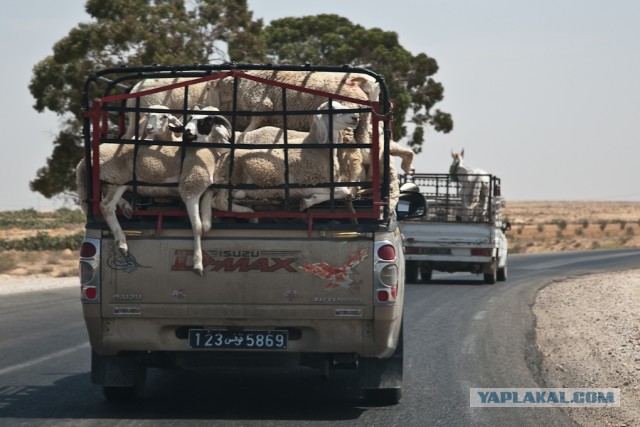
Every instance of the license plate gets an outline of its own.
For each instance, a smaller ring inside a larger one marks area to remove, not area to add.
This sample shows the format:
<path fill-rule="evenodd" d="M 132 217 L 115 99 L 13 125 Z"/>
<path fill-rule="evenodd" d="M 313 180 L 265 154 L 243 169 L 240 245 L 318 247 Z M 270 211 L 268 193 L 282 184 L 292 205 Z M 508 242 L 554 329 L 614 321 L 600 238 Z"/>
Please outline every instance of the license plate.
<path fill-rule="evenodd" d="M 265 330 L 237 331 L 219 330 L 191 329 L 189 332 L 188 344 L 190 349 L 244 349 L 267 350 L 279 350 L 286 349 L 288 344 L 288 331 L 284 330 Z"/>
<path fill-rule="evenodd" d="M 420 251 L 421 254 L 442 255 L 451 255 L 451 249 L 449 248 L 421 248 Z"/>

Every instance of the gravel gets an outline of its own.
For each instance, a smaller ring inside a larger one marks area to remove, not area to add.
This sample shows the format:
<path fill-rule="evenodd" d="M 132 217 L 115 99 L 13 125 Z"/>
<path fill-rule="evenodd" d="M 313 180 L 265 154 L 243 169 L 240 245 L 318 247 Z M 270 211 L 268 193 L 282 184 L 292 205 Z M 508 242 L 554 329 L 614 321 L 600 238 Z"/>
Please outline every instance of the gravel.
<path fill-rule="evenodd" d="M 567 414 L 579 424 L 586 426 L 640 426 L 640 270 L 634 270 L 581 276 L 553 283 L 540 291 L 533 307 L 533 312 L 536 317 L 536 343 L 542 355 L 541 371 L 547 387 L 578 388 L 620 388 L 621 406 L 606 408 L 566 408 Z"/>

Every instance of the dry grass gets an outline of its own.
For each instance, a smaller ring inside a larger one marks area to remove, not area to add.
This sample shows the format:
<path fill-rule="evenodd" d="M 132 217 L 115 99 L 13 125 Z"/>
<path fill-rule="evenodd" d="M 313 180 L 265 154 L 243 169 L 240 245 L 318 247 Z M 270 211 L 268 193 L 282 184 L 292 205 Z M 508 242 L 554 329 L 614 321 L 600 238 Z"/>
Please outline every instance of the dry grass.
<path fill-rule="evenodd" d="M 507 202 L 504 211 L 504 218 L 512 223 L 512 229 L 508 234 L 511 253 L 526 253 L 617 248 L 640 248 L 640 202 Z"/>
<path fill-rule="evenodd" d="M 0 273 L 18 276 L 39 275 L 43 275 L 51 277 L 70 277 L 78 275 L 78 252 L 67 249 L 60 251 L 0 251 Z"/>

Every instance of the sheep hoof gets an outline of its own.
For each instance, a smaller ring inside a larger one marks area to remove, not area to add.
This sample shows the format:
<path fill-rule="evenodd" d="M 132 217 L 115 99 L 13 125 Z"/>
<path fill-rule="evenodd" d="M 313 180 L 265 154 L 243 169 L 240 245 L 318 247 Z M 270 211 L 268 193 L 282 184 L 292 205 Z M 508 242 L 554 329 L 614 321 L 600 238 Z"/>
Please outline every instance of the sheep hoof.
<path fill-rule="evenodd" d="M 130 207 L 126 207 L 122 212 L 122 213 L 127 219 L 131 219 L 133 216 L 133 209 Z"/>
<path fill-rule="evenodd" d="M 199 275 L 202 276 L 204 276 L 204 272 L 202 268 L 194 268 L 194 272 Z"/>
<path fill-rule="evenodd" d="M 125 243 L 124 245 L 119 245 L 118 247 L 118 251 L 122 256 L 127 257 L 128 255 L 128 247 Z"/>

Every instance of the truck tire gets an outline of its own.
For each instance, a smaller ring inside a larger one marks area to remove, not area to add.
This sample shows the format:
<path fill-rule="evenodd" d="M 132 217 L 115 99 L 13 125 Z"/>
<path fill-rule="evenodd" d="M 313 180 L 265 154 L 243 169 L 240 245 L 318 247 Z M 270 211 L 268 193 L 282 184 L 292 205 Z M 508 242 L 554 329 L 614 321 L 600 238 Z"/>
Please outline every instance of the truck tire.
<path fill-rule="evenodd" d="M 424 267 L 420 269 L 421 279 L 423 283 L 428 283 L 431 281 L 432 277 L 432 270 L 429 268 Z"/>
<path fill-rule="evenodd" d="M 136 384 L 132 386 L 103 386 L 103 394 L 107 401 L 115 403 L 133 401 L 143 397 L 146 383 L 146 375 L 147 371 L 145 367 L 140 367 L 137 373 Z"/>
<path fill-rule="evenodd" d="M 507 280 L 508 272 L 507 264 L 505 263 L 504 267 L 498 268 L 497 273 L 497 280 L 500 281 L 505 281 Z"/>
<path fill-rule="evenodd" d="M 485 272 L 484 275 L 484 283 L 487 284 L 492 285 L 496 283 L 497 277 L 497 261 L 492 263 L 491 262 L 490 272 Z"/>
<path fill-rule="evenodd" d="M 136 399 L 143 396 L 146 381 L 146 375 L 147 371 L 146 366 L 142 365 L 134 356 L 123 354 L 119 354 L 114 356 L 108 355 L 100 355 L 92 350 L 91 367 L 92 383 L 103 386 L 103 394 L 108 401 L 115 402 L 122 402 Z"/>
<path fill-rule="evenodd" d="M 403 368 L 403 328 L 401 325 L 400 332 L 397 346 L 392 356 L 386 359 L 370 358 L 360 358 L 358 361 L 358 373 L 360 385 L 365 400 L 367 404 L 385 406 L 394 405 L 398 404 L 402 396 Z"/>
<path fill-rule="evenodd" d="M 418 269 L 417 263 L 414 261 L 406 261 L 405 264 L 405 279 L 407 283 L 416 283 L 417 281 Z"/>

